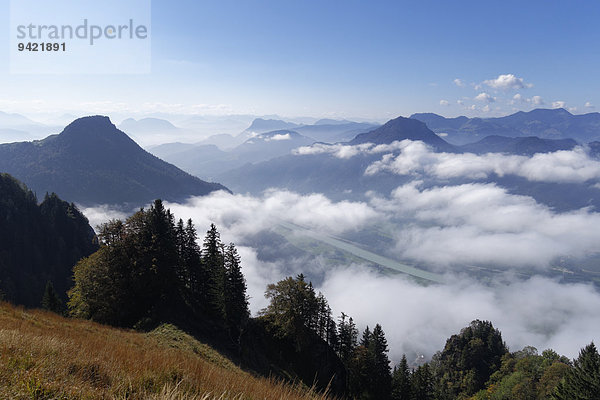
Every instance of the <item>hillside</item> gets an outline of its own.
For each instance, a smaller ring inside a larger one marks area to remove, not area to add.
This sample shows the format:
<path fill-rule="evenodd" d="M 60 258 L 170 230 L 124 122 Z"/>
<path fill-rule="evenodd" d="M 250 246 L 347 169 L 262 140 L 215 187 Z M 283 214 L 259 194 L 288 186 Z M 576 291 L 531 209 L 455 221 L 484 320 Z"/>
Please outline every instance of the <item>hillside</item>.
<path fill-rule="evenodd" d="M 58 135 L 50 136 L 40 141 L 6 144 L 0 145 L 0 171 L 9 173 L 23 182 L 35 192 L 41 195 L 47 192 L 55 192 L 62 198 L 85 205 L 129 203 L 135 206 L 141 206 L 157 198 L 173 201 L 181 200 L 193 195 L 205 195 L 216 190 L 228 190 L 220 184 L 206 182 L 183 171 L 146 152 L 124 133 L 116 128 L 107 117 L 92 116 L 78 119 L 69 125 Z"/>
<path fill-rule="evenodd" d="M 0 173 L 0 245 L 0 296 L 3 292 L 6 299 L 15 303 L 39 307 L 47 282 L 51 281 L 60 298 L 66 301 L 66 292 L 72 285 L 72 269 L 76 262 L 98 250 L 98 244 L 96 236 L 86 217 L 73 205 L 62 200 L 55 195 L 48 195 L 39 206 L 33 193 L 22 184 L 7 174 Z"/>
<path fill-rule="evenodd" d="M 316 394 L 305 387 L 295 387 L 269 379 L 256 377 L 238 368 L 229 360 L 217 352 L 171 325 L 163 325 L 148 334 L 112 328 L 88 321 L 64 318 L 52 313 L 36 310 L 27 310 L 0 302 L 0 384 L 0 398 L 55 399 L 104 399 L 108 398 L 153 399 L 325 399 L 326 396 Z"/>

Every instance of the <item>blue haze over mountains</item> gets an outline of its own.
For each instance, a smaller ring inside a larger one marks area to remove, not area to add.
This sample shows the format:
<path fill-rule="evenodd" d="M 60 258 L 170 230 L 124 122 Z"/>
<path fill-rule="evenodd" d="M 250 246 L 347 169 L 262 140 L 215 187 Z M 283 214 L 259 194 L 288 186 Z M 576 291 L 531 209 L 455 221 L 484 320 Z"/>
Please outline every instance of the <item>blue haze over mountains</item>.
<path fill-rule="evenodd" d="M 23 182 L 39 196 L 54 192 L 62 198 L 85 205 L 102 204 L 127 204 L 140 207 L 158 197 L 173 201 L 182 200 L 193 195 L 204 195 L 216 190 L 228 190 L 220 184 L 205 182 L 146 152 L 124 133 L 116 128 L 107 117 L 92 116 L 78 119 L 70 124 L 59 134 L 49 136 L 42 140 L 0 144 L 0 171 L 8 173 Z"/>
<path fill-rule="evenodd" d="M 350 146 L 363 143 L 386 144 L 407 139 L 423 141 L 435 151 L 456 154 L 467 152 L 476 154 L 499 153 L 530 156 L 534 154 L 573 149 L 577 145 L 589 145 L 590 155 L 596 154 L 599 147 L 594 141 L 600 137 L 600 113 L 574 115 L 563 109 L 540 109 L 499 118 L 447 118 L 434 114 L 416 114 L 408 118 L 399 117 L 381 126 L 344 120 L 322 119 L 309 124 L 258 117 L 239 135 L 219 134 L 197 143 L 167 143 L 149 148 L 150 152 L 197 177 L 194 177 L 146 152 L 127 136 L 129 129 L 137 136 L 162 132 L 178 132 L 182 129 L 164 119 L 148 118 L 138 120 L 126 119 L 119 126 L 123 131 L 118 130 L 107 118 L 91 117 L 80 119 L 71 124 L 59 135 L 53 135 L 38 141 L 0 145 L 0 169 L 14 175 L 40 194 L 54 190 L 65 199 L 83 204 L 143 204 L 156 196 L 175 201 L 227 188 L 237 192 L 257 194 L 273 186 L 303 193 L 321 192 L 335 199 L 363 199 L 366 192 L 388 193 L 399 185 L 410 181 L 412 177 L 384 172 L 365 176 L 365 169 L 381 158 L 381 154 L 361 154 L 346 159 L 333 157 L 329 154 L 297 154 L 294 149 L 316 143 L 343 143 Z M 588 185 L 568 183 L 531 182 L 515 175 L 493 175 L 475 180 L 482 182 L 496 182 L 516 194 L 530 195 L 538 201 L 561 210 L 600 205 L 599 190 Z M 5 126 L 42 126 L 20 115 L 0 114 L 0 121 Z M 457 178 L 443 181 L 426 179 L 425 186 L 449 183 L 456 184 L 472 180 Z M 223 185 L 208 183 L 200 179 L 219 182 Z M 223 148 L 222 142 L 229 142 L 229 147 Z"/>
<path fill-rule="evenodd" d="M 560 109 L 556 110 L 535 110 L 529 113 L 518 113 L 503 119 L 512 123 L 512 128 L 504 128 L 503 133 L 514 136 L 485 135 L 481 129 L 475 137 L 472 132 L 466 133 L 458 129 L 469 122 L 468 118 L 448 119 L 427 113 L 428 120 L 436 120 L 440 129 L 448 130 L 447 119 L 457 127 L 456 135 L 469 135 L 477 141 L 464 145 L 453 145 L 436 134 L 414 116 L 407 118 L 400 117 L 390 121 L 378 128 L 358 135 L 346 144 L 355 145 L 363 143 L 386 144 L 407 139 L 422 141 L 436 151 L 457 154 L 467 152 L 478 154 L 498 153 L 529 156 L 539 153 L 546 153 L 562 150 L 571 150 L 576 146 L 598 138 L 600 134 L 600 128 L 595 130 L 596 123 L 600 118 L 599 113 L 587 114 L 584 119 Z M 365 169 L 371 164 L 381 159 L 382 154 L 360 154 L 347 159 L 336 158 L 329 154 L 288 154 L 273 159 L 230 170 L 214 177 L 217 181 L 222 182 L 236 192 L 246 192 L 257 194 L 271 187 L 284 188 L 302 193 L 321 192 L 336 200 L 348 199 L 363 200 L 366 192 L 372 191 L 387 194 L 398 186 L 411 181 L 413 177 L 384 172 L 373 175 L 365 175 Z M 460 184 L 468 182 L 494 182 L 508 189 L 511 193 L 531 196 L 537 201 L 560 210 L 570 210 L 588 206 L 600 207 L 600 191 L 594 186 L 576 183 L 531 182 L 521 176 L 492 174 L 486 177 L 477 179 L 457 178 L 440 180 L 427 178 L 424 183 L 425 187 L 448 184 Z M 540 132 L 545 138 L 530 135 L 535 132 L 533 126 L 540 126 Z M 593 141 L 590 146 L 592 154 L 597 145 Z M 580 141 L 567 137 L 571 133 Z M 556 123 L 558 128 L 550 129 Z M 513 121 L 521 121 L 521 126 Z"/>
<path fill-rule="evenodd" d="M 446 134 L 445 139 L 451 143 L 459 145 L 471 143 L 491 135 L 514 137 L 536 136 L 545 139 L 573 139 L 582 144 L 600 140 L 600 113 L 595 112 L 586 114 L 574 115 L 562 108 L 556 109 L 537 109 L 527 112 L 520 111 L 507 116 L 494 118 L 468 118 L 464 116 L 453 118 L 447 118 L 431 113 L 420 113 L 411 115 L 410 118 L 419 120 L 425 123 L 430 129 L 439 134 Z"/>

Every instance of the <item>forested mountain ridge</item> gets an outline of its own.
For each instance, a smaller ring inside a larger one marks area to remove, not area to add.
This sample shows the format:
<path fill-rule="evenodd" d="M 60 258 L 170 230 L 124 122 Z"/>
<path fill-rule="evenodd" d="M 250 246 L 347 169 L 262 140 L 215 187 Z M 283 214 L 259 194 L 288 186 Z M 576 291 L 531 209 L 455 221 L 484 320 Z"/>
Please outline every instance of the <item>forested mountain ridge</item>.
<path fill-rule="evenodd" d="M 179 169 L 146 152 L 124 133 L 116 128 L 106 116 L 91 116 L 75 120 L 60 133 L 39 141 L 4 144 L 0 145 L 0 171 L 9 173 L 25 183 L 36 193 L 55 192 L 61 197 L 83 205 L 106 204 L 121 204 L 126 203 L 136 206 L 144 205 L 158 197 L 174 201 L 197 195 L 204 195 L 216 190 L 227 190 L 223 185 L 206 182 Z"/>
<path fill-rule="evenodd" d="M 52 282 L 56 292 L 63 302 L 66 300 L 66 292 L 72 285 L 72 268 L 78 260 L 96 251 L 98 247 L 96 236 L 87 219 L 78 210 L 74 204 L 63 201 L 54 194 L 46 195 L 42 203 L 38 205 L 35 195 L 22 184 L 7 174 L 0 173 L 0 288 L 6 299 L 18 304 L 33 306 L 40 306 L 47 282 Z"/>

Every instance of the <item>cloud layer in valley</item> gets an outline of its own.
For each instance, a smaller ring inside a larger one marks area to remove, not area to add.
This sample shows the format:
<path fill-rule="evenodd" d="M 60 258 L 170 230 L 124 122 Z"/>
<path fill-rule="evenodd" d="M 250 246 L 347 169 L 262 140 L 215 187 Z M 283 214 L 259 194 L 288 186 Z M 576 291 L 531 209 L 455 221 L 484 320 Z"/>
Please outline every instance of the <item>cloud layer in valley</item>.
<path fill-rule="evenodd" d="M 363 154 L 369 155 L 385 153 L 380 160 L 374 162 L 366 168 L 365 175 L 372 175 L 382 172 L 389 172 L 400 175 L 428 176 L 439 179 L 464 178 L 475 179 L 484 179 L 494 174 L 500 176 L 513 175 L 537 182 L 581 183 L 593 180 L 600 180 L 600 162 L 590 157 L 582 147 L 548 153 L 538 153 L 531 156 L 490 153 L 481 155 L 470 153 L 453 154 L 435 152 L 421 141 L 403 140 L 381 145 L 369 143 L 356 145 L 336 144 L 331 145 L 319 143 L 309 146 L 300 147 L 294 150 L 295 155 L 329 154 L 339 159 L 347 159 Z"/>
<path fill-rule="evenodd" d="M 300 258 L 265 260 L 260 257 L 262 251 L 278 252 L 277 243 L 255 240 L 272 229 L 283 219 L 321 232 L 337 235 L 394 222 L 395 250 L 399 258 L 407 257 L 441 266 L 450 264 L 497 263 L 514 267 L 534 265 L 545 269 L 557 255 L 579 255 L 595 251 L 600 238 L 597 228 L 600 223 L 600 215 L 586 210 L 568 213 L 557 213 L 525 196 L 515 196 L 492 184 L 468 184 L 424 189 L 417 181 L 399 187 L 388 196 L 372 195 L 367 202 L 333 202 L 321 194 L 301 195 L 287 191 L 270 190 L 257 197 L 216 192 L 208 196 L 191 198 L 187 203 L 167 203 L 177 218 L 192 218 L 201 236 L 211 222 L 216 223 L 224 242 L 235 242 L 241 255 L 253 314 L 268 304 L 263 295 L 266 285 L 289 275 L 305 272 L 312 279 L 319 275 L 317 286 L 328 298 L 336 315 L 343 311 L 354 317 L 361 328 L 381 322 L 390 342 L 392 358 L 397 361 L 403 352 L 413 357 L 416 351 L 430 356 L 443 347 L 445 339 L 476 318 L 491 320 L 502 332 L 513 351 L 532 344 L 541 350 L 548 347 L 572 357 L 600 331 L 596 310 L 600 307 L 600 295 L 589 285 L 567 285 L 539 276 L 524 280 L 505 277 L 497 284 L 488 286 L 454 272 L 446 272 L 446 284 L 423 286 L 404 278 L 383 276 L 362 265 L 331 266 L 316 259 Z M 94 224 L 114 216 L 108 208 L 83 209 Z"/>
<path fill-rule="evenodd" d="M 373 197 L 369 204 L 380 213 L 398 221 L 404 221 L 394 233 L 396 241 L 396 255 L 438 267 L 454 265 L 486 265 L 546 268 L 559 256 L 582 257 L 596 253 L 600 235 L 596 227 L 600 225 L 600 214 L 584 209 L 571 212 L 558 213 L 528 197 L 510 194 L 504 189 L 493 184 L 466 184 L 425 189 L 420 187 L 420 182 L 412 182 L 394 190 L 390 197 Z"/>
<path fill-rule="evenodd" d="M 593 340 L 597 341 L 600 328 L 600 321 L 597 317 L 597 310 L 600 305 L 600 294 L 590 285 L 565 285 L 546 278 L 539 277 L 493 286 L 486 286 L 464 276 L 449 277 L 449 283 L 444 285 L 422 286 L 404 279 L 378 276 L 366 270 L 347 269 L 331 272 L 320 288 L 336 312 L 344 311 L 359 322 L 361 329 L 368 325 L 372 328 L 375 323 L 382 324 L 390 346 L 390 357 L 397 362 L 404 352 L 411 362 L 419 352 L 429 357 L 443 348 L 446 339 L 470 323 L 474 319 L 489 320 L 500 330 L 511 351 L 519 350 L 528 345 L 536 346 L 541 351 L 549 347 L 569 357 L 576 357 L 581 347 Z"/>

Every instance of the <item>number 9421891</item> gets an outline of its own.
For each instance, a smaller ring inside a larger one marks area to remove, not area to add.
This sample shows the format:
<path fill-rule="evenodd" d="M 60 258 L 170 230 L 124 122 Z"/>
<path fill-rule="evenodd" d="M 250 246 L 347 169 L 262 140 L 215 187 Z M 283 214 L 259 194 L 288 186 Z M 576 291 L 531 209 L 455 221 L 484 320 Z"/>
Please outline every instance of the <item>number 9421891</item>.
<path fill-rule="evenodd" d="M 41 52 L 51 52 L 66 51 L 66 43 L 36 42 L 29 42 L 27 43 L 18 43 L 17 47 L 18 51 Z"/>

